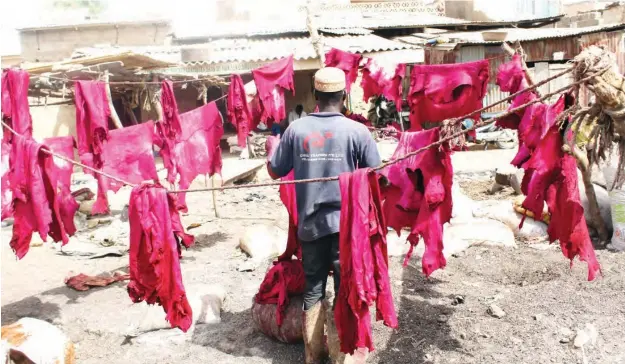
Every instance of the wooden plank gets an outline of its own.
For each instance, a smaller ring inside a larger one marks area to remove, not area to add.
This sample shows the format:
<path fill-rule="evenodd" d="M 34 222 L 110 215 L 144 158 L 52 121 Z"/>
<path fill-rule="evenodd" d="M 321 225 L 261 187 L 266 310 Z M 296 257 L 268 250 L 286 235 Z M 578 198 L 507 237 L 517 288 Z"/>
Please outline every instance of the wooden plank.
<path fill-rule="evenodd" d="M 223 185 L 228 185 L 232 184 L 236 181 L 247 178 L 256 173 L 262 168 L 265 167 L 266 161 L 265 159 L 240 159 L 236 157 L 234 158 L 226 158 L 223 160 L 222 175 Z"/>

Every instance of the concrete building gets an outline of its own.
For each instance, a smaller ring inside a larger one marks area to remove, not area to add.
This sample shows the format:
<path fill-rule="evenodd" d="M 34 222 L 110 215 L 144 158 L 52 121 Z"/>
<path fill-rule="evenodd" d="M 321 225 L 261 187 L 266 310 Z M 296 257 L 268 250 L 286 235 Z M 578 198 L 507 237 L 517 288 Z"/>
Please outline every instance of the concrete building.
<path fill-rule="evenodd" d="M 26 62 L 53 62 L 70 57 L 76 48 L 92 46 L 96 44 L 109 44 L 113 46 L 135 46 L 164 45 L 171 31 L 170 20 L 142 20 L 140 21 L 106 22 L 98 21 L 86 21 L 70 24 L 53 24 L 19 29 L 22 59 Z"/>

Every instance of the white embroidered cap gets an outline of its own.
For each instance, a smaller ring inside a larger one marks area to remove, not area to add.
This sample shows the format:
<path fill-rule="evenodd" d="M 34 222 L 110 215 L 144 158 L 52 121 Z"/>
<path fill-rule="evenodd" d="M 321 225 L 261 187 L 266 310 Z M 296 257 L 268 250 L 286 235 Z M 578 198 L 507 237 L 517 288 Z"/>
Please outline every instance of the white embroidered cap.
<path fill-rule="evenodd" d="M 344 90 L 346 86 L 345 77 L 345 73 L 341 70 L 337 68 L 333 67 L 326 67 L 319 70 L 315 73 L 314 80 L 314 86 L 315 90 L 322 92 L 336 92 Z"/>

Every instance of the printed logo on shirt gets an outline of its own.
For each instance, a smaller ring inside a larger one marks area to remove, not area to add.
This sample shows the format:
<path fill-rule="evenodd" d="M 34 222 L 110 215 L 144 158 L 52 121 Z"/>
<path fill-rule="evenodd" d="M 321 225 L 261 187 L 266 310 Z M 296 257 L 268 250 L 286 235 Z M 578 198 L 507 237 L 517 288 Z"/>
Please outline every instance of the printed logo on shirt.
<path fill-rule="evenodd" d="M 329 131 L 322 132 L 314 131 L 304 138 L 302 145 L 302 149 L 306 152 L 299 155 L 302 161 L 312 162 L 315 161 L 340 161 L 344 159 L 344 153 L 339 146 L 335 145 L 334 134 Z"/>
<path fill-rule="evenodd" d="M 322 134 L 316 131 L 310 134 L 304 138 L 303 144 L 303 148 L 306 152 L 310 152 L 311 148 L 318 149 L 323 149 L 326 143 L 326 141 L 333 138 L 333 134 L 329 131 L 327 131 Z"/>

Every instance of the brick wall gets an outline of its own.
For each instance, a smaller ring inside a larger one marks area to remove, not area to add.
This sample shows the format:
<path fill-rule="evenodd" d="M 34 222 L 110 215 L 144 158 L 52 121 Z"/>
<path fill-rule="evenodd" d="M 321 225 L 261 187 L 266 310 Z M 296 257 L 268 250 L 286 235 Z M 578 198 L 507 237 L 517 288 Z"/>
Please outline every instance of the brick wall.
<path fill-rule="evenodd" d="M 20 38 L 23 60 L 29 62 L 43 62 L 58 61 L 70 57 L 75 48 L 95 46 L 97 44 L 107 44 L 125 46 L 163 45 L 166 37 L 171 31 L 169 24 L 137 24 L 135 25 L 108 25 L 58 29 L 44 29 L 24 31 L 20 32 Z"/>

